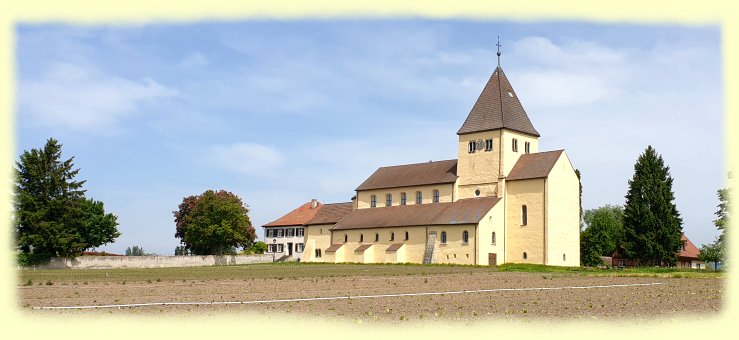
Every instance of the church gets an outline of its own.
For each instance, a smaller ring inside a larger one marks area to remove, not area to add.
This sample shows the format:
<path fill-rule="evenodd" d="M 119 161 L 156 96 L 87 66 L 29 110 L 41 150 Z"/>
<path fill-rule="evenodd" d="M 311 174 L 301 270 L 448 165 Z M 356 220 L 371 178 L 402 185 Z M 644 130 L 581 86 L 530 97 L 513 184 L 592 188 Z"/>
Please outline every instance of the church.
<path fill-rule="evenodd" d="M 565 150 L 539 151 L 539 135 L 499 63 L 458 131 L 458 159 L 380 167 L 355 189 L 356 193 L 350 202 L 326 204 L 313 200 L 304 204 L 278 219 L 263 226 L 269 251 L 284 260 L 297 259 L 308 262 L 401 263 L 436 263 L 482 265 L 497 265 L 505 263 L 523 263 L 559 266 L 580 266 L 579 229 L 580 225 L 579 180 Z"/>

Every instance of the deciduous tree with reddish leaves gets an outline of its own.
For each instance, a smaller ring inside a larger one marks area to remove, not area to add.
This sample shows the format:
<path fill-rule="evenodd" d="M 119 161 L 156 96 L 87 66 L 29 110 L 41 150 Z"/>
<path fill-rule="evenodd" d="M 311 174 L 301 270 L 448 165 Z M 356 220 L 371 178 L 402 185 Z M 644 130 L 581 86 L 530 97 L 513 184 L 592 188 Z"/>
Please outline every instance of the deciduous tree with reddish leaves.
<path fill-rule="evenodd" d="M 175 237 L 180 239 L 187 252 L 197 255 L 221 255 L 236 247 L 248 247 L 255 241 L 256 233 L 252 226 L 248 215 L 249 211 L 241 199 L 233 193 L 223 190 L 217 191 L 209 190 L 200 195 L 189 196 L 184 198 L 177 211 L 173 211 L 176 227 Z"/>

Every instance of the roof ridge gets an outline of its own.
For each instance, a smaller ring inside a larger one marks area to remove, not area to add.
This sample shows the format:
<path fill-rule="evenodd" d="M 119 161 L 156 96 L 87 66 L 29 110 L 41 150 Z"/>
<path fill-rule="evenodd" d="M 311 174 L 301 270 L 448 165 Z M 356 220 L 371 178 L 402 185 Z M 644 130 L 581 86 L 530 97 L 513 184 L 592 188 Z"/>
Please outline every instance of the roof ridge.
<path fill-rule="evenodd" d="M 377 169 L 384 168 L 388 168 L 406 166 L 414 165 L 418 165 L 434 163 L 447 162 L 454 161 L 458 161 L 457 157 L 454 159 L 443 160 L 424 162 L 410 163 L 404 164 L 385 166 L 381 166 Z"/>

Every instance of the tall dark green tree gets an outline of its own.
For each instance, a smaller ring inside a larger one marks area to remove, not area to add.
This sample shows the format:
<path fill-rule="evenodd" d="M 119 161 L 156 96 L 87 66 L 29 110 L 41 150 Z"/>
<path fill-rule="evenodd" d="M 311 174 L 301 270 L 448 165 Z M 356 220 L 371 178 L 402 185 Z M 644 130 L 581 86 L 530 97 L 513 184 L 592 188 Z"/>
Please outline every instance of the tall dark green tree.
<path fill-rule="evenodd" d="M 235 253 L 235 247 L 242 247 L 247 248 L 255 241 L 256 233 L 250 222 L 247 209 L 240 198 L 232 193 L 223 190 L 217 191 L 209 190 L 200 195 L 185 197 L 179 206 L 179 210 L 173 212 L 175 218 L 176 230 L 175 236 L 181 239 L 186 251 L 196 255 L 217 255 Z"/>
<path fill-rule="evenodd" d="M 609 256 L 624 239 L 624 233 L 623 224 L 624 216 L 623 207 L 611 205 L 607 205 L 602 207 L 585 211 L 584 216 L 584 220 L 587 227 L 582 233 L 581 238 L 581 261 L 583 265 L 590 266 L 602 265 L 601 256 Z"/>
<path fill-rule="evenodd" d="M 718 230 L 719 229 L 721 233 L 718 238 L 718 244 L 724 249 L 726 227 L 729 223 L 730 199 L 730 194 L 729 189 L 719 189 L 717 193 L 719 199 L 719 203 L 718 207 L 719 209 L 716 213 L 717 219 L 713 221 Z"/>
<path fill-rule="evenodd" d="M 118 237 L 116 217 L 111 214 L 105 214 L 102 202 L 86 199 L 82 187 L 85 182 L 74 180 L 80 169 L 74 169 L 72 158 L 62 162 L 62 146 L 56 139 L 49 139 L 43 149 L 35 149 L 24 151 L 16 165 L 15 173 L 16 179 L 14 194 L 14 218 L 17 247 L 25 254 L 32 254 L 46 258 L 54 256 L 73 257 L 80 255 L 85 249 L 93 248 L 111 242 Z"/>
<path fill-rule="evenodd" d="M 580 229 L 581 233 L 583 230 L 584 225 L 583 220 L 584 214 L 582 206 L 582 184 L 581 173 L 579 169 L 575 169 L 575 173 L 578 179 L 579 185 L 579 209 Z"/>
<path fill-rule="evenodd" d="M 661 156 L 649 145 L 644 153 L 640 155 L 634 167 L 634 175 L 630 181 L 624 209 L 624 239 L 622 243 L 625 257 L 638 260 L 642 265 L 675 265 L 677 261 L 677 253 L 682 246 L 681 236 L 682 232 L 682 220 L 674 202 L 674 194 L 672 190 L 673 179 Z"/>

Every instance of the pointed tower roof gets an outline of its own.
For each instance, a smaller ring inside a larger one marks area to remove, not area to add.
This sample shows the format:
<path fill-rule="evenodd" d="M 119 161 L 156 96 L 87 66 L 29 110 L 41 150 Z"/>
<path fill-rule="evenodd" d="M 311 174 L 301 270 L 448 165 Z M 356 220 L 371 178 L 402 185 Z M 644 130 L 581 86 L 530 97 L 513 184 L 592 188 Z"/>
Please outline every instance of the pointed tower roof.
<path fill-rule="evenodd" d="M 541 136 L 533 126 L 517 96 L 511 85 L 500 66 L 498 66 L 493 73 L 473 107 L 462 126 L 457 133 L 458 135 L 469 133 L 493 130 L 505 128 L 516 131 L 536 136 Z"/>

